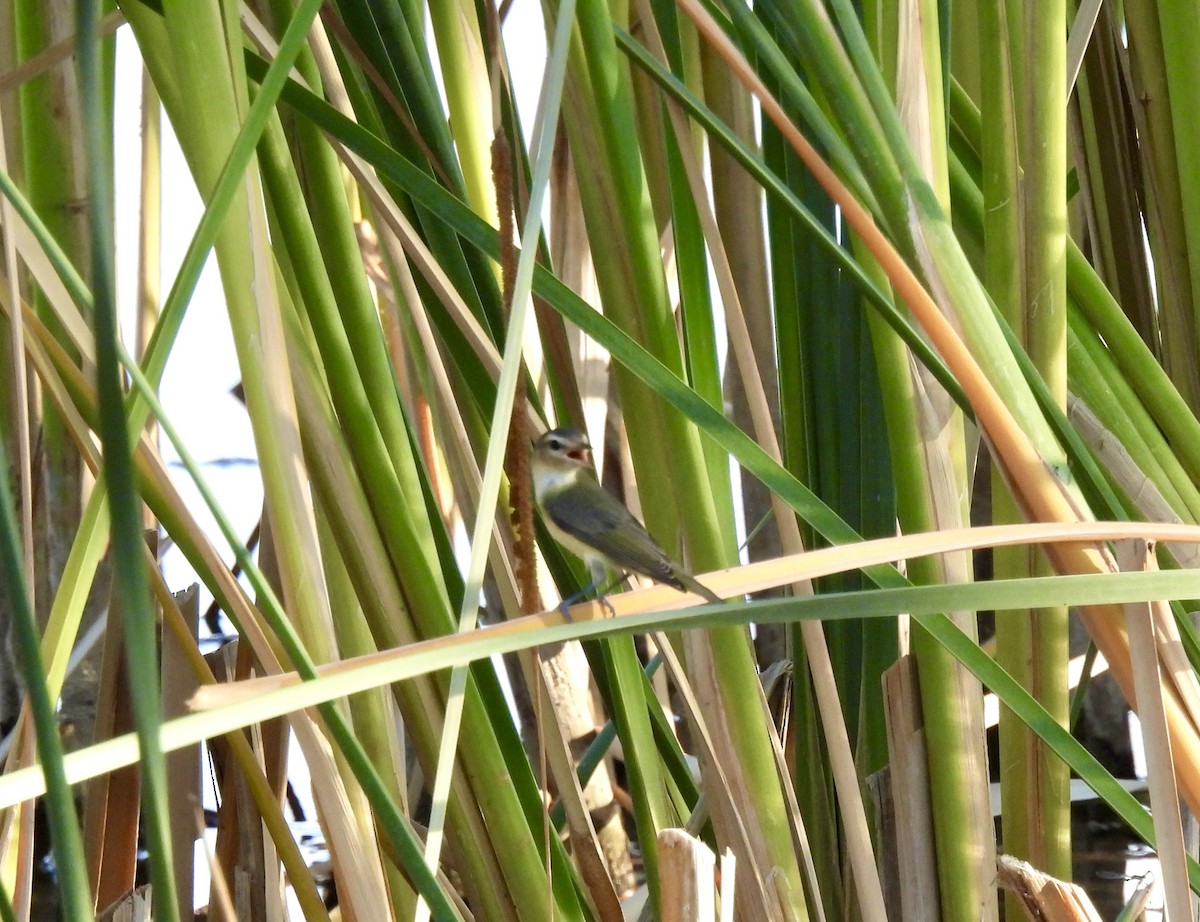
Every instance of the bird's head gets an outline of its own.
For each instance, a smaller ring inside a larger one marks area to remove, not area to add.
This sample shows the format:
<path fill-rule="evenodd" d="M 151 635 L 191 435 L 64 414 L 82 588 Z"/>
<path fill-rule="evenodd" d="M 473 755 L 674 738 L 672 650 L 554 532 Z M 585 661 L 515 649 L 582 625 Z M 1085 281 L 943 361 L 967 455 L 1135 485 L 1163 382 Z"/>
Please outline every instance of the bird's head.
<path fill-rule="evenodd" d="M 566 428 L 558 428 L 545 433 L 535 442 L 532 459 L 532 470 L 535 495 L 541 503 L 545 496 L 568 488 L 577 483 L 580 477 L 593 476 L 590 455 L 591 447 L 586 436 L 577 430 Z"/>
<path fill-rule="evenodd" d="M 536 472 L 568 474 L 581 469 L 591 470 L 591 447 L 586 435 L 576 430 L 568 428 L 557 428 L 544 433 L 535 443 L 533 457 L 533 465 Z"/>

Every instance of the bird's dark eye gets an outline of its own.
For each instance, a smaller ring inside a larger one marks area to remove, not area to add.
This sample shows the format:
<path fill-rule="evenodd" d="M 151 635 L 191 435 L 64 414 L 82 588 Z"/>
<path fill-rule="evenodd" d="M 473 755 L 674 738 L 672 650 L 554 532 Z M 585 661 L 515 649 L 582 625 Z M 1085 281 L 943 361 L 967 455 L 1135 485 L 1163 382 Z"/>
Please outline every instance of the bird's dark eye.
<path fill-rule="evenodd" d="M 561 449 L 563 446 L 562 442 L 557 439 L 551 439 L 548 444 L 551 449 L 556 451 Z"/>

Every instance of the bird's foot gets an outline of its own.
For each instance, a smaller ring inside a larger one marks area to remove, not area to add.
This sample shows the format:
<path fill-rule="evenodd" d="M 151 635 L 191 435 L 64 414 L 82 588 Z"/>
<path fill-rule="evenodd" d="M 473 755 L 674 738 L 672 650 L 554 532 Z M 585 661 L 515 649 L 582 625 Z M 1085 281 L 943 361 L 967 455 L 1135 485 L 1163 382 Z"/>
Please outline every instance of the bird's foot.
<path fill-rule="evenodd" d="M 573 622 L 573 618 L 569 611 L 570 606 L 578 602 L 599 585 L 601 580 L 597 579 L 561 601 L 558 607 L 559 611 L 567 622 Z M 611 610 L 611 606 L 607 606 L 606 601 L 604 604 Z M 602 593 L 600 598 L 603 599 Z"/>
<path fill-rule="evenodd" d="M 576 595 L 562 601 L 557 608 L 558 611 L 568 623 L 574 623 L 574 619 L 570 612 L 570 607 L 577 599 Z M 610 617 L 616 617 L 617 614 L 614 607 L 608 600 L 606 596 L 600 595 L 596 600 L 605 610 Z"/>

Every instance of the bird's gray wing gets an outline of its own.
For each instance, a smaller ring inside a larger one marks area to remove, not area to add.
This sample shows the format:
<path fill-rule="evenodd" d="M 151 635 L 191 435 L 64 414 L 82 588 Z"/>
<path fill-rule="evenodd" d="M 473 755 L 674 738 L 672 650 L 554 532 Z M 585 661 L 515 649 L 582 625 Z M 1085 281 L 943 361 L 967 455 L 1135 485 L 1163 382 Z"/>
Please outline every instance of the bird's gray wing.
<path fill-rule="evenodd" d="M 594 481 L 581 478 L 571 489 L 553 493 L 543 499 L 542 509 L 558 528 L 597 551 L 619 568 L 636 572 L 655 580 L 677 585 L 674 566 L 663 550 L 624 506 Z"/>

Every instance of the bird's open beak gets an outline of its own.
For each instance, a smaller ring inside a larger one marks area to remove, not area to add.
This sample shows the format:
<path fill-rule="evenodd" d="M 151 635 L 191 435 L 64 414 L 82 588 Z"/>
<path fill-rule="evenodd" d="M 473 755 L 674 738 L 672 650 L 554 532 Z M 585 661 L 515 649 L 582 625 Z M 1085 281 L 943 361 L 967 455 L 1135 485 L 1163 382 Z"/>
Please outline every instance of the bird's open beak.
<path fill-rule="evenodd" d="M 591 446 L 586 444 L 578 448 L 573 449 L 566 453 L 569 458 L 582 464 L 588 464 L 590 461 L 589 455 L 591 451 Z"/>

